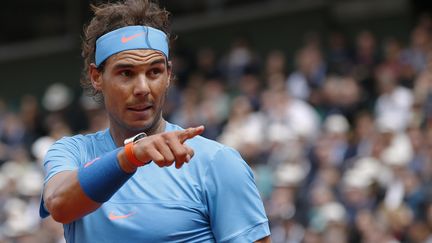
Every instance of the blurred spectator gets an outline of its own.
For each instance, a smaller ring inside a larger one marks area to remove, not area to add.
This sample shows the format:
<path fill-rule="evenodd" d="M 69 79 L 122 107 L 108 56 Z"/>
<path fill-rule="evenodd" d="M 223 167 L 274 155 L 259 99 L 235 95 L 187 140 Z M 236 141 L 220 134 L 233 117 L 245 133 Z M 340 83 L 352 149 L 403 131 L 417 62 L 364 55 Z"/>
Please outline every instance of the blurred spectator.
<path fill-rule="evenodd" d="M 196 63 L 196 71 L 200 73 L 206 78 L 211 79 L 216 78 L 221 76 L 218 65 L 215 52 L 212 48 L 202 48 L 198 50 Z"/>
<path fill-rule="evenodd" d="M 281 50 L 272 50 L 267 56 L 265 66 L 265 76 L 268 77 L 273 75 L 276 74 L 286 75 L 286 58 L 284 54 Z"/>
<path fill-rule="evenodd" d="M 420 25 L 412 30 L 410 38 L 410 46 L 402 51 L 402 61 L 410 73 L 412 78 L 415 77 L 415 74 L 424 71 L 426 67 L 427 61 L 427 57 L 431 50 L 431 43 L 430 38 L 431 40 L 430 34 L 428 29 Z"/>
<path fill-rule="evenodd" d="M 320 120 L 318 115 L 311 105 L 299 99 L 289 96 L 284 90 L 274 91 L 269 90 L 262 93 L 262 110 L 269 121 L 267 123 L 269 131 L 273 130 L 271 126 L 280 124 L 288 132 L 282 133 L 275 130 L 274 136 L 289 136 L 290 133 L 302 141 L 309 141 L 317 136 Z"/>
<path fill-rule="evenodd" d="M 361 98 L 362 92 L 357 81 L 353 77 L 349 76 L 328 76 L 323 85 L 321 92 L 321 102 L 319 106 L 316 106 L 321 110 L 321 114 L 325 117 L 332 114 L 337 113 L 343 114 L 346 118 L 352 121 L 356 113 L 362 105 L 361 104 Z"/>
<path fill-rule="evenodd" d="M 327 60 L 328 64 L 328 71 L 330 74 L 341 75 L 345 75 L 349 74 L 352 68 L 353 63 L 352 62 L 352 55 L 350 50 L 345 36 L 340 32 L 334 32 L 330 33 L 328 40 Z"/>
<path fill-rule="evenodd" d="M 377 46 L 376 39 L 374 34 L 368 30 L 363 30 L 356 35 L 355 46 L 353 60 L 354 64 L 352 72 L 355 79 L 358 80 L 368 98 L 374 100 L 376 92 L 376 88 L 374 84 L 373 74 L 375 66 L 379 63 L 379 58 Z"/>
<path fill-rule="evenodd" d="M 376 122 L 379 135 L 377 139 L 377 149 L 376 151 L 379 159 L 389 167 L 396 166 L 394 167 L 405 166 L 412 160 L 413 156 L 413 150 L 411 142 L 404 130 L 400 130 L 399 126 L 399 122 L 390 116 L 381 116 Z"/>
<path fill-rule="evenodd" d="M 306 46 L 299 51 L 296 56 L 296 70 L 290 74 L 287 80 L 287 88 L 289 93 L 294 97 L 304 100 L 309 101 L 313 104 L 317 104 L 319 98 L 317 92 L 323 84 L 325 77 L 327 67 L 323 59 L 321 51 L 317 47 L 313 46 Z"/>
<path fill-rule="evenodd" d="M 99 131 L 108 128 L 108 118 L 106 112 L 105 112 L 101 109 L 95 108 L 97 109 L 86 109 L 85 112 L 87 117 L 88 123 L 88 127 L 81 132 L 83 133 L 90 133 L 95 131 Z"/>
<path fill-rule="evenodd" d="M 222 129 L 222 125 L 226 120 L 228 116 L 229 98 L 221 81 L 217 79 L 211 79 L 207 80 L 202 90 L 202 99 L 199 106 L 199 114 L 201 114 L 201 120 L 202 124 L 206 124 L 206 128 L 203 135 L 209 138 L 214 139 L 219 135 Z"/>
<path fill-rule="evenodd" d="M 396 80 L 400 81 L 403 86 L 410 88 L 412 88 L 412 79 L 404 77 L 403 68 L 403 64 L 401 59 L 402 47 L 400 41 L 395 38 L 389 38 L 384 41 L 383 48 L 383 59 L 380 66 L 384 68 L 388 68 L 394 75 Z"/>
<path fill-rule="evenodd" d="M 375 136 L 375 127 L 373 115 L 370 112 L 361 110 L 356 113 L 353 123 L 353 127 L 352 132 L 350 139 L 350 147 L 348 152 L 347 157 L 354 157 L 356 156 L 361 157 L 371 155 Z"/>
<path fill-rule="evenodd" d="M 235 148 L 242 154 L 249 163 L 253 163 L 254 157 L 259 157 L 260 153 L 264 153 L 265 146 L 263 146 L 265 139 L 265 120 L 262 114 L 253 111 L 252 107 L 247 97 L 243 96 L 238 96 L 233 100 L 228 120 L 218 140 L 222 143 Z"/>
<path fill-rule="evenodd" d="M 413 126 L 408 128 L 407 132 L 413 151 L 413 155 L 411 160 L 408 164 L 408 168 L 413 172 L 420 176 L 421 180 L 428 180 L 431 174 L 430 173 L 431 165 L 429 165 L 429 159 L 427 149 L 428 151 L 426 140 L 426 135 L 422 133 L 422 130 L 418 127 Z"/>
<path fill-rule="evenodd" d="M 45 134 L 45 130 L 43 126 L 42 120 L 42 116 L 40 108 L 38 102 L 39 102 L 35 96 L 29 95 L 24 95 L 21 99 L 19 114 L 21 120 L 22 120 L 25 130 L 24 140 L 23 142 L 25 147 L 29 150 L 33 142 L 39 137 Z"/>
<path fill-rule="evenodd" d="M 348 134 L 350 127 L 347 119 L 342 115 L 336 114 L 328 116 L 325 120 L 323 124 L 323 138 L 329 146 L 331 159 L 333 165 L 340 167 L 347 158 L 348 144 Z"/>
<path fill-rule="evenodd" d="M 200 124 L 201 124 L 201 114 L 197 111 L 199 110 L 200 92 L 200 88 L 190 86 L 183 90 L 182 94 L 182 98 L 179 105 L 178 109 L 172 113 L 171 117 L 171 121 L 184 127 L 194 126 Z"/>
<path fill-rule="evenodd" d="M 224 75 L 227 81 L 230 88 L 234 88 L 238 87 L 238 84 L 241 77 L 242 76 L 247 73 L 256 73 L 257 69 L 258 61 L 256 55 L 250 45 L 249 40 L 244 37 L 237 37 L 232 43 L 231 47 L 229 51 L 225 56 L 223 60 Z"/>
<path fill-rule="evenodd" d="M 378 119 L 386 119 L 383 123 L 387 122 L 392 123 L 395 129 L 402 131 L 406 129 L 408 125 L 410 117 L 410 111 L 414 101 L 412 92 L 410 89 L 403 87 L 399 84 L 393 71 L 387 67 L 382 67 L 377 70 L 376 78 L 378 83 L 379 95 L 375 105 L 375 113 Z"/>
<path fill-rule="evenodd" d="M 2 124 L 0 135 L 0 162 L 2 163 L 12 158 L 14 154 L 10 151 L 20 147 L 24 144 L 24 140 L 25 130 L 23 122 L 19 117 L 19 116 L 11 112 L 9 112 L 4 115 L 1 126 Z"/>
<path fill-rule="evenodd" d="M 248 98 L 250 103 L 251 103 L 253 110 L 257 111 L 260 109 L 261 103 L 260 99 L 260 95 L 262 91 L 262 86 L 263 86 L 261 81 L 257 74 L 253 73 L 246 73 L 240 77 L 237 89 L 238 89 L 239 95 L 243 95 Z"/>

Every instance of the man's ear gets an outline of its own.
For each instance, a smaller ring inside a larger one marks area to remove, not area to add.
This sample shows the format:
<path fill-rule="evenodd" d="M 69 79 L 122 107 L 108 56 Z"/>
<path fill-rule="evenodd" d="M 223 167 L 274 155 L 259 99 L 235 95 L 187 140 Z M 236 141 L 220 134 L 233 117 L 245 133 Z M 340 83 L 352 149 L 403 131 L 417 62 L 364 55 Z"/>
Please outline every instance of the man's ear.
<path fill-rule="evenodd" d="M 168 77 L 167 88 L 169 87 L 173 73 L 172 75 L 172 61 L 168 61 L 167 64 L 167 69 Z"/>
<path fill-rule="evenodd" d="M 99 71 L 94 63 L 91 63 L 88 72 L 89 72 L 89 76 L 91 80 L 92 85 L 97 91 L 101 91 L 102 89 L 102 72 Z"/>

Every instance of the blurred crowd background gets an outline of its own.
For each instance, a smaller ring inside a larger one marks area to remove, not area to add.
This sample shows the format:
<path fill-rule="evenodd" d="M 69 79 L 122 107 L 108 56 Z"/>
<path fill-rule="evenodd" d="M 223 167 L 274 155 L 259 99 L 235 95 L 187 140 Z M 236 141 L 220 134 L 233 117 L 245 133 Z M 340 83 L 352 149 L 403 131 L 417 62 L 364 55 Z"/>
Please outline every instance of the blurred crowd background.
<path fill-rule="evenodd" d="M 325 37 L 314 29 L 301 36 L 301 42 L 290 55 L 284 50 L 271 47 L 272 38 L 279 38 L 277 34 L 268 37 L 268 51 L 259 51 L 247 36 L 240 35 L 230 40 L 229 47 L 223 50 L 202 44 L 197 47 L 174 46 L 172 59 L 176 76 L 169 91 L 165 111 L 165 118 L 184 127 L 205 124 L 204 136 L 236 148 L 252 168 L 270 221 L 273 243 L 395 243 L 399 242 L 432 243 L 432 17 L 427 14 L 418 14 L 403 39 L 392 36 L 384 36 L 367 28 L 355 32 L 352 39 L 342 31 L 332 30 Z M 0 242 L 63 242 L 63 228 L 51 219 L 41 220 L 38 216 L 40 193 L 44 176 L 42 165 L 44 153 L 54 141 L 64 136 L 98 131 L 109 126 L 102 105 L 74 87 L 62 82 L 53 82 L 40 94 L 24 94 L 12 100 L 0 96 Z"/>

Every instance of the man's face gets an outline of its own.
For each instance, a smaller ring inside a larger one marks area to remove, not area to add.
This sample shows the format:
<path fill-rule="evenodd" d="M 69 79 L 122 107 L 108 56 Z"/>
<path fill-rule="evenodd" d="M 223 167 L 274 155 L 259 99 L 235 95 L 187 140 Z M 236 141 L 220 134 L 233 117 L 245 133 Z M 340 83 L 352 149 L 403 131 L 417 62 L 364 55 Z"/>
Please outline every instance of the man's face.
<path fill-rule="evenodd" d="M 165 56 L 158 51 L 150 50 L 127 50 L 112 56 L 106 61 L 104 71 L 96 78 L 95 87 L 103 93 L 105 105 L 112 126 L 117 126 L 120 128 L 132 131 L 144 131 L 153 129 L 161 120 L 162 109 L 169 83 L 171 73 L 171 69 L 167 64 Z"/>

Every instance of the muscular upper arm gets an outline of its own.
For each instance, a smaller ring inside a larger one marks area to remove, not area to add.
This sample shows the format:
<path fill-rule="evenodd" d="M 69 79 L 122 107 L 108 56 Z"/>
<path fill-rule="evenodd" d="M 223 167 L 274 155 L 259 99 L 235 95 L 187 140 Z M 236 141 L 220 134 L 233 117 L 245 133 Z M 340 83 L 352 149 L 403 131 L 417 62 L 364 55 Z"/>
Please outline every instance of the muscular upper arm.
<path fill-rule="evenodd" d="M 48 180 L 45 185 L 43 193 L 43 197 L 45 201 L 46 202 L 49 197 L 51 197 L 58 188 L 61 185 L 65 182 L 72 179 L 74 176 L 73 174 L 77 173 L 74 169 L 73 171 L 63 171 L 58 173 Z"/>
<path fill-rule="evenodd" d="M 43 194 L 44 206 L 55 220 L 62 223 L 68 223 L 81 217 L 97 209 L 100 205 L 87 197 L 84 193 L 79 183 L 77 175 L 78 169 L 86 158 L 83 154 L 86 150 L 85 144 L 88 142 L 81 136 L 76 137 L 66 137 L 59 140 L 50 147 L 45 157 L 44 165 L 47 175 L 46 174 L 47 181 L 45 185 Z"/>
<path fill-rule="evenodd" d="M 72 170 L 70 171 L 64 171 L 60 172 L 49 179 L 45 186 L 43 196 L 45 204 L 45 207 L 55 220 L 62 223 L 69 223 L 93 211 L 101 205 L 88 198 L 82 190 L 77 178 L 77 170 Z"/>

